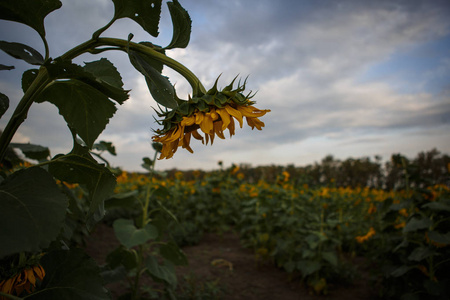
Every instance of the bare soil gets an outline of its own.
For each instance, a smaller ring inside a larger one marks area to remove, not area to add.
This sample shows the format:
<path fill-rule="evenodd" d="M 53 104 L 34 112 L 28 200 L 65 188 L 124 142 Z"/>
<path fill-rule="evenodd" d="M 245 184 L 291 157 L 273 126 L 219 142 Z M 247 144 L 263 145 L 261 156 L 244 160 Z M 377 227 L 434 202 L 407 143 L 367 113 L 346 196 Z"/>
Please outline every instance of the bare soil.
<path fill-rule="evenodd" d="M 299 278 L 293 278 L 286 272 L 269 263 L 257 262 L 252 251 L 242 247 L 237 234 L 229 232 L 220 235 L 216 234 L 206 233 L 198 245 L 182 247 L 189 261 L 189 266 L 177 267 L 177 274 L 181 285 L 186 284 L 187 277 L 190 284 L 199 287 L 208 283 L 220 291 L 219 299 L 228 300 L 274 300 L 278 299 L 289 300 L 316 300 L 320 299 L 351 300 L 377 299 L 375 289 L 371 284 L 369 278 L 369 271 L 359 259 L 354 260 L 358 266 L 359 274 L 352 283 L 336 285 L 330 284 L 326 295 L 316 295 L 302 283 Z M 104 264 L 107 253 L 116 248 L 119 244 L 111 228 L 105 225 L 99 225 L 93 233 L 88 237 L 87 242 L 86 252 L 100 264 Z M 114 299 L 127 291 L 127 287 L 121 282 L 107 285 Z"/>

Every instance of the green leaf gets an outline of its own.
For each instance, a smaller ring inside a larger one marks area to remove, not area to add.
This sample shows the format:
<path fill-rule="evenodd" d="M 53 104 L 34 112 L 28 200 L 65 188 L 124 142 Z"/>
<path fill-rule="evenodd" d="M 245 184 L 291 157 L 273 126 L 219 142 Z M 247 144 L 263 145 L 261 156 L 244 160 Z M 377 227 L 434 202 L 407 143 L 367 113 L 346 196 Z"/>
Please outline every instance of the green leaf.
<path fill-rule="evenodd" d="M 173 264 L 166 260 L 165 260 L 163 265 L 160 265 L 157 260 L 154 256 L 149 255 L 146 260 L 146 265 L 148 273 L 153 277 L 161 280 L 167 283 L 172 287 L 176 287 L 177 283 L 177 278 L 175 272 L 175 268 Z"/>
<path fill-rule="evenodd" d="M 394 277 L 398 277 L 402 276 L 415 267 L 413 266 L 402 265 L 391 272 L 390 275 Z"/>
<path fill-rule="evenodd" d="M 408 257 L 408 260 L 416 261 L 420 261 L 434 254 L 434 252 L 430 249 L 427 247 L 416 247 Z"/>
<path fill-rule="evenodd" d="M 5 94 L 1 93 L 0 94 L 0 118 L 2 117 L 5 112 L 6 112 L 9 107 L 9 99 Z"/>
<path fill-rule="evenodd" d="M 44 63 L 44 59 L 40 53 L 32 47 L 19 43 L 0 41 L 0 49 L 2 50 L 11 56 L 17 59 L 21 59 L 31 64 L 36 65 L 41 65 Z"/>
<path fill-rule="evenodd" d="M 168 260 L 174 264 L 179 266 L 182 265 L 188 265 L 188 261 L 187 258 L 184 253 L 176 244 L 172 243 L 168 243 L 160 247 L 160 253 L 164 258 Z"/>
<path fill-rule="evenodd" d="M 92 148 L 101 151 L 106 151 L 110 153 L 110 154 L 115 156 L 117 155 L 116 153 L 115 146 L 110 142 L 100 141 L 99 143 L 95 143 Z"/>
<path fill-rule="evenodd" d="M 105 58 L 99 60 L 86 63 L 83 69 L 94 76 L 94 82 L 86 80 L 83 82 L 90 84 L 109 97 L 115 100 L 120 104 L 121 104 L 128 99 L 128 91 L 123 89 L 123 84 L 121 76 L 114 65 L 110 61 Z M 99 81 L 100 85 L 96 84 Z M 88 78 L 90 76 L 85 76 Z"/>
<path fill-rule="evenodd" d="M 57 59 L 50 64 L 46 66 L 48 72 L 50 77 L 56 79 L 75 79 L 89 85 L 110 98 L 121 104 L 128 99 L 128 91 L 122 88 L 122 83 L 120 74 L 111 62 L 104 58 L 100 60 L 88 63 L 83 67 L 68 61 Z"/>
<path fill-rule="evenodd" d="M 135 197 L 139 194 L 138 190 L 132 190 L 124 193 L 116 194 L 115 194 L 110 198 L 105 201 L 105 208 L 107 209 L 118 208 L 122 208 L 131 209 L 138 206 L 138 199 Z"/>
<path fill-rule="evenodd" d="M 114 104 L 103 94 L 94 88 L 86 84 L 76 80 L 69 80 L 67 81 L 55 82 L 45 89 L 39 96 L 36 102 L 48 101 L 58 107 L 59 113 L 63 116 L 69 127 L 75 129 L 76 132 L 91 150 L 94 142 L 109 122 L 109 119 L 114 115 L 116 108 Z"/>
<path fill-rule="evenodd" d="M 420 218 L 412 217 L 407 223 L 403 229 L 403 233 L 412 232 L 419 230 L 425 229 L 431 226 L 432 225 L 432 221 L 430 219 L 426 218 L 418 219 Z"/>
<path fill-rule="evenodd" d="M 156 239 L 158 236 L 158 232 L 155 226 L 148 224 L 143 228 L 137 229 L 132 220 L 124 219 L 116 219 L 113 224 L 114 231 L 116 236 L 121 243 L 123 245 L 129 248 L 136 246 L 145 244 L 148 240 Z"/>
<path fill-rule="evenodd" d="M 32 69 L 25 71 L 22 76 L 22 89 L 24 93 L 26 92 L 33 82 L 37 76 L 39 71 L 36 69 Z"/>
<path fill-rule="evenodd" d="M 303 260 L 297 262 L 297 268 L 302 274 L 303 278 L 307 277 L 307 276 L 312 274 L 320 270 L 321 266 L 321 263 L 317 261 L 309 260 Z"/>
<path fill-rule="evenodd" d="M 61 299 L 72 299 L 95 300 L 110 299 L 107 291 L 103 286 L 103 282 L 100 274 L 100 270 L 95 261 L 85 254 L 82 249 L 74 248 L 68 251 L 66 250 L 53 251 L 44 255 L 40 262 L 46 273 L 41 287 L 38 291 L 31 295 L 26 297 L 26 299 L 34 300 Z"/>
<path fill-rule="evenodd" d="M 0 65 L 0 70 L 11 70 L 15 68 L 14 66 L 8 66 L 1 64 Z"/>
<path fill-rule="evenodd" d="M 130 270 L 134 269 L 138 265 L 137 261 L 137 257 L 135 254 L 134 250 L 130 250 L 126 248 L 122 245 L 121 245 L 113 251 L 108 254 L 106 258 L 106 261 L 108 265 L 112 268 L 116 268 L 122 265 L 123 266 L 128 270 Z"/>
<path fill-rule="evenodd" d="M 130 50 L 129 53 L 130 61 L 135 68 L 141 73 L 145 76 L 148 87 L 152 96 L 156 102 L 165 107 L 171 108 L 175 108 L 179 105 L 175 99 L 175 90 L 174 88 L 166 76 L 164 76 L 159 72 L 151 65 L 138 53 Z"/>
<path fill-rule="evenodd" d="M 162 0 L 113 0 L 115 9 L 114 19 L 129 18 L 133 20 L 139 24 L 144 30 L 156 38 L 159 34 L 158 30 L 161 11 Z"/>
<path fill-rule="evenodd" d="M 100 216 L 104 216 L 104 201 L 113 193 L 116 183 L 116 179 L 109 169 L 99 164 L 93 159 L 72 153 L 72 154 L 56 156 L 49 165 L 49 172 L 59 179 L 69 183 L 74 183 L 85 184 L 89 192 L 90 205 L 87 217 L 90 218 L 100 209 Z"/>
<path fill-rule="evenodd" d="M 331 252 L 332 251 L 328 252 L 323 252 L 322 254 L 322 258 L 326 261 L 330 263 L 331 265 L 336 267 L 338 264 L 338 259 L 335 252 Z"/>
<path fill-rule="evenodd" d="M 172 1 L 174 2 L 167 2 L 168 7 L 170 12 L 173 25 L 173 34 L 172 39 L 169 45 L 165 47 L 165 49 L 184 48 L 188 45 L 190 38 L 192 22 L 188 13 L 180 4 L 177 0 Z"/>
<path fill-rule="evenodd" d="M 54 10 L 59 9 L 62 5 L 59 0 L 11 0 L 7 1 L 0 1 L 0 19 L 18 22 L 27 25 L 31 27 L 37 31 L 41 37 L 45 36 L 44 20 L 47 15 Z"/>
<path fill-rule="evenodd" d="M 49 148 L 38 145 L 27 143 L 11 143 L 10 145 L 11 147 L 20 149 L 26 157 L 32 159 L 41 161 L 42 160 L 47 160 L 50 155 L 50 151 Z"/>
<path fill-rule="evenodd" d="M 40 167 L 33 167 L 27 169 L 21 170 L 14 173 L 3 181 L 0 187 L 0 240 L 3 241 L 0 245 L 0 258 L 6 255 L 24 251 L 39 251 L 44 248 L 48 247 L 51 242 L 56 239 L 63 225 L 68 204 L 68 200 L 60 190 L 54 181 L 53 177 Z"/>
<path fill-rule="evenodd" d="M 438 211 L 445 211 L 450 212 L 450 206 L 446 204 L 438 202 L 430 202 L 422 206 L 424 208 L 430 208 L 431 210 Z"/>
<path fill-rule="evenodd" d="M 445 233 L 441 233 L 434 231 L 429 231 L 428 234 L 429 239 L 433 241 L 434 242 L 441 244 L 450 244 L 450 232 Z"/>
<path fill-rule="evenodd" d="M 283 265 L 283 269 L 284 268 L 286 272 L 291 273 L 295 270 L 296 266 L 296 263 L 293 261 L 289 261 L 287 262 Z"/>

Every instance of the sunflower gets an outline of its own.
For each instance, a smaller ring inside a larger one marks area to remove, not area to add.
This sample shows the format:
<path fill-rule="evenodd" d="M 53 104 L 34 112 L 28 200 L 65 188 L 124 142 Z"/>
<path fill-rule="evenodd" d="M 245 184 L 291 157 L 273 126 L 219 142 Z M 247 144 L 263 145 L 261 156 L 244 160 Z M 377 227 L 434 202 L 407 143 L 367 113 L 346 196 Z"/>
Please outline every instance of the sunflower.
<path fill-rule="evenodd" d="M 41 282 L 45 276 L 45 271 L 41 265 L 36 265 L 32 267 L 28 267 L 17 273 L 13 276 L 0 282 L 0 292 L 7 294 L 20 296 L 25 290 L 28 294 L 33 292 L 36 288 L 36 284 Z M 7 299 L 4 297 L 0 297 L 0 300 Z"/>
<path fill-rule="evenodd" d="M 158 142 L 163 145 L 159 159 L 167 158 L 171 158 L 180 146 L 192 153 L 193 153 L 190 143 L 192 137 L 198 140 L 201 140 L 203 144 L 213 143 L 215 136 L 225 140 L 224 131 L 228 129 L 230 137 L 235 134 L 235 119 L 239 124 L 240 128 L 243 128 L 244 117 L 249 127 L 261 130 L 265 126 L 264 122 L 260 121 L 259 117 L 263 116 L 271 110 L 261 110 L 253 106 L 254 102 L 250 101 L 251 95 L 244 96 L 241 92 L 245 89 L 245 85 L 239 86 L 235 91 L 231 89 L 232 84 L 220 92 L 216 90 L 216 85 L 204 95 L 185 101 L 177 108 L 169 112 L 159 113 L 160 117 L 164 116 L 165 118 L 159 122 L 165 126 L 164 130 L 157 130 L 156 135 L 152 138 L 154 142 Z"/>

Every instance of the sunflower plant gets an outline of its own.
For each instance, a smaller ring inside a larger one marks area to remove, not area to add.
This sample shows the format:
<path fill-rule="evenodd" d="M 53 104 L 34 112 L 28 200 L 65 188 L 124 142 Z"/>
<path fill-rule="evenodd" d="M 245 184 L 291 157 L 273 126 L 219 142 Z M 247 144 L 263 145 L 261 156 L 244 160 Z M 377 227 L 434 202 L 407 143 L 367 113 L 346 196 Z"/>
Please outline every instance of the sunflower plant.
<path fill-rule="evenodd" d="M 162 47 L 148 41 L 134 42 L 132 33 L 125 39 L 103 36 L 105 31 L 119 19 L 128 18 L 140 25 L 144 31 L 154 38 L 158 36 L 162 0 L 113 0 L 114 14 L 106 25 L 93 32 L 91 38 L 55 58 L 50 57 L 50 46 L 47 41 L 44 19 L 63 5 L 59 0 L 8 0 L 0 2 L 0 19 L 22 23 L 34 29 L 41 38 L 45 50 L 43 54 L 28 45 L 9 41 L 0 41 L 0 49 L 11 56 L 31 64 L 33 68 L 24 72 L 21 79 L 23 94 L 0 136 L 0 241 L 0 297 L 12 299 L 23 297 L 31 299 L 108 299 L 108 293 L 103 287 L 99 268 L 82 250 L 69 247 L 61 238 L 68 235 L 66 221 L 71 212 L 72 200 L 58 183 L 77 184 L 86 191 L 87 207 L 83 222 L 90 229 L 105 215 L 104 202 L 112 195 L 116 185 L 116 175 L 94 152 L 97 139 L 117 110 L 129 97 L 129 90 L 124 89 L 121 75 L 112 62 L 105 58 L 78 65 L 73 60 L 87 53 L 96 55 L 109 51 L 121 51 L 128 57 L 131 65 L 145 77 L 151 95 L 158 104 L 158 123 L 162 128 L 156 129 L 153 140 L 162 144 L 160 159 L 172 157 L 179 146 L 191 152 L 190 136 L 203 142 L 213 142 L 214 137 L 224 138 L 224 130 L 229 129 L 230 136 L 235 134 L 235 119 L 242 128 L 244 117 L 250 127 L 260 129 L 265 125 L 258 119 L 269 111 L 255 108 L 252 93 L 244 94 L 245 81 L 233 88 L 233 82 L 220 91 L 216 83 L 208 91 L 192 72 L 182 64 L 166 55 L 167 50 L 187 47 L 190 39 L 191 21 L 189 14 L 177 0 L 167 2 L 173 26 L 173 35 L 169 45 Z M 35 144 L 11 143 L 14 135 L 25 120 L 32 104 L 49 102 L 56 106 L 67 124 L 73 139 L 73 146 L 70 152 L 51 156 L 48 148 Z M 162 73 L 164 66 L 171 68 L 184 77 L 192 88 L 192 93 L 184 100 L 178 97 L 175 88 Z M 115 230 L 126 234 L 130 228 L 135 231 L 146 231 L 149 223 L 123 221 L 117 223 Z M 19 149 L 28 158 L 38 160 L 37 164 L 14 168 L 17 157 L 13 149 Z M 9 100 L 7 95 L 0 93 L 0 118 L 9 109 Z M 165 272 L 156 259 L 152 261 L 154 271 Z M 7 72 L 15 67 L 0 64 L 0 71 Z"/>

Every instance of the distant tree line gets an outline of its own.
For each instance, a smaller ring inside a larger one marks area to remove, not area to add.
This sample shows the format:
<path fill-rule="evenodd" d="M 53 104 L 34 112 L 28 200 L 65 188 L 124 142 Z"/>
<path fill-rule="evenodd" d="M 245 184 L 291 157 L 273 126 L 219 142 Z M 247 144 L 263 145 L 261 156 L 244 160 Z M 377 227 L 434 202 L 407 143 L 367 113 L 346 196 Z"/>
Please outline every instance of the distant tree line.
<path fill-rule="evenodd" d="M 231 174 L 239 166 L 238 172 L 243 174 L 243 180 L 252 183 L 262 179 L 270 183 L 283 181 L 283 171 L 289 172 L 289 181 L 297 185 L 306 184 L 311 187 L 325 185 L 339 187 L 365 187 L 390 190 L 404 188 L 406 185 L 419 188 L 436 184 L 445 184 L 450 187 L 450 156 L 435 149 L 429 151 L 418 153 L 415 158 L 408 158 L 401 154 L 392 154 L 389 161 L 383 162 L 381 156 L 375 156 L 373 160 L 369 157 L 355 158 L 348 158 L 344 160 L 340 160 L 328 155 L 319 162 L 305 166 L 295 166 L 291 164 L 286 166 L 274 165 L 253 167 L 249 164 L 232 165 L 225 170 L 219 161 L 220 170 L 208 172 L 200 171 L 183 171 L 185 180 L 191 180 L 214 173 Z M 173 168 L 165 173 L 170 177 L 179 171 Z"/>
<path fill-rule="evenodd" d="M 252 167 L 247 164 L 241 164 L 239 171 L 243 173 L 246 179 L 253 182 L 263 179 L 269 182 L 276 182 L 280 179 L 280 175 L 284 171 L 288 172 L 291 180 L 298 184 L 307 184 L 310 186 L 326 185 L 340 187 L 366 187 L 384 189 L 402 188 L 407 184 L 414 187 L 422 187 L 434 184 L 450 184 L 449 180 L 450 156 L 446 154 L 441 154 L 438 150 L 434 149 L 427 152 L 420 152 L 415 158 L 411 159 L 401 154 L 393 154 L 390 160 L 383 164 L 381 156 L 375 156 L 374 161 L 370 157 L 354 158 L 349 158 L 345 160 L 335 159 L 331 154 L 322 159 L 320 163 L 316 162 L 314 164 L 301 167 L 297 167 L 293 165 L 281 166 L 264 166 Z"/>

